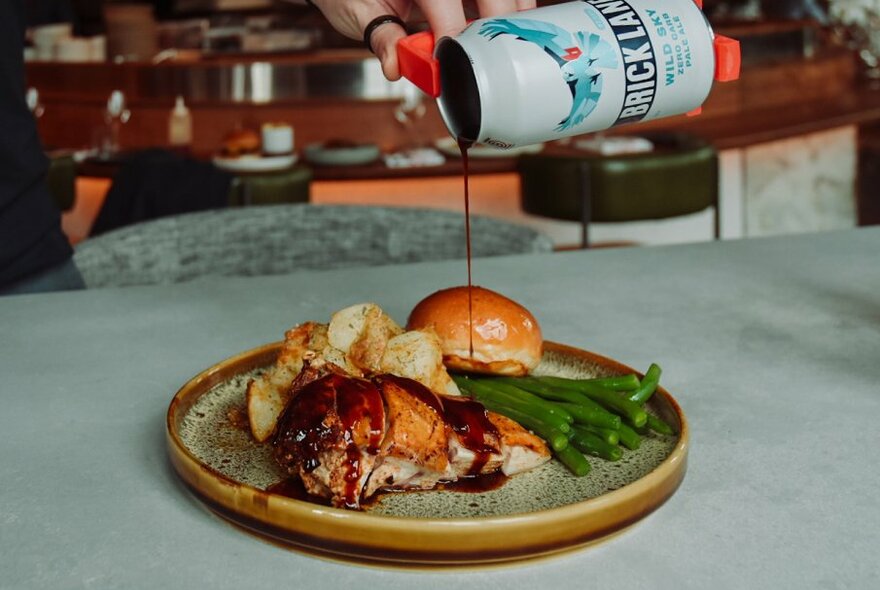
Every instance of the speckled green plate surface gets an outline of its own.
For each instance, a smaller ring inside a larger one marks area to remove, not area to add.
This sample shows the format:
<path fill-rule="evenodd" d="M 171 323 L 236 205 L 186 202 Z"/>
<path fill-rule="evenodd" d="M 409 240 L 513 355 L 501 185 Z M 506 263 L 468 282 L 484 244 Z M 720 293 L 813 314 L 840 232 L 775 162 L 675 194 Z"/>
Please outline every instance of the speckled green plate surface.
<path fill-rule="evenodd" d="M 685 475 L 689 427 L 676 401 L 661 387 L 649 408 L 675 426 L 680 434 L 674 437 L 645 436 L 639 450 L 626 452 L 619 463 L 590 459 L 593 469 L 587 477 L 575 478 L 556 461 L 514 477 L 499 489 L 478 493 L 439 491 L 387 495 L 365 512 L 334 509 L 266 492 L 266 488 L 284 478 L 272 459 L 269 446 L 255 444 L 246 430 L 234 426 L 228 415 L 243 407 L 247 379 L 274 361 L 279 342 L 227 359 L 195 377 L 176 394 L 167 414 L 167 436 L 170 457 L 175 470 L 195 495 L 216 513 L 261 536 L 307 552 L 366 563 L 405 566 L 456 566 L 507 562 L 533 558 L 588 545 L 609 536 L 641 520 L 671 497 Z M 608 376 L 636 372 L 604 356 L 547 342 L 542 363 L 534 373 L 574 377 Z"/>

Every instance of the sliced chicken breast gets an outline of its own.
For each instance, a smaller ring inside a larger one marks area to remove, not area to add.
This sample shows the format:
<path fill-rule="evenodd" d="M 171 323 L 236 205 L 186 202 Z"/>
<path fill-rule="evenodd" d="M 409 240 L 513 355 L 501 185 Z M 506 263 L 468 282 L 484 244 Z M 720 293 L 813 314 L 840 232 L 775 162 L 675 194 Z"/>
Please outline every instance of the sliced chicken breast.
<path fill-rule="evenodd" d="M 365 489 L 365 498 L 382 489 L 431 489 L 446 476 L 449 468 L 448 451 L 449 446 L 448 435 L 439 398 L 427 388 L 414 380 L 390 375 L 382 375 L 375 378 L 386 404 L 387 428 L 385 438 L 381 446 L 379 459 Z"/>
<path fill-rule="evenodd" d="M 500 469 L 505 475 L 509 476 L 536 468 L 550 460 L 551 454 L 545 442 L 524 428 L 516 422 L 505 416 L 492 412 L 488 412 L 488 417 L 495 426 L 500 437 L 502 461 Z"/>

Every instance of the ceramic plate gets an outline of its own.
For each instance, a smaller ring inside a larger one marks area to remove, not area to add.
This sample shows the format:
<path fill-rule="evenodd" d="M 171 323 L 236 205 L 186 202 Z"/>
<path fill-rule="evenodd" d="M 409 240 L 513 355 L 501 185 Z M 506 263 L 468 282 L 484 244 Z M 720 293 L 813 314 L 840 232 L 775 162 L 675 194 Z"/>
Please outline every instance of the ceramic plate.
<path fill-rule="evenodd" d="M 556 460 L 512 478 L 500 489 L 478 493 L 439 491 L 388 494 L 364 512 L 336 509 L 264 491 L 284 477 L 271 458 L 270 446 L 254 444 L 247 429 L 236 425 L 235 415 L 243 416 L 245 387 L 249 378 L 274 362 L 280 342 L 237 355 L 205 370 L 182 387 L 172 401 L 167 414 L 167 439 L 171 462 L 183 482 L 208 508 L 242 528 L 289 547 L 322 556 L 390 566 L 462 566 L 520 561 L 587 546 L 632 526 L 662 505 L 676 490 L 685 475 L 689 430 L 681 409 L 669 393 L 660 388 L 650 403 L 650 409 L 676 427 L 680 434 L 673 437 L 645 436 L 638 451 L 624 451 L 624 458 L 616 463 L 590 458 L 593 469 L 585 478 L 572 477 Z M 631 368 L 597 354 L 546 342 L 544 358 L 535 373 L 574 377 L 608 376 L 635 372 Z"/>
<path fill-rule="evenodd" d="M 508 149 L 503 149 L 481 144 L 476 144 L 468 150 L 469 157 L 476 158 L 512 158 L 520 155 L 538 153 L 542 151 L 544 147 L 543 143 L 516 147 Z M 435 147 L 447 156 L 460 157 L 460 150 L 456 141 L 451 137 L 444 137 L 434 142 Z"/>
<path fill-rule="evenodd" d="M 235 158 L 214 157 L 213 163 L 219 168 L 233 172 L 268 172 L 282 170 L 291 167 L 297 162 L 298 158 L 297 154 L 290 154 L 281 156 L 246 156 Z"/>

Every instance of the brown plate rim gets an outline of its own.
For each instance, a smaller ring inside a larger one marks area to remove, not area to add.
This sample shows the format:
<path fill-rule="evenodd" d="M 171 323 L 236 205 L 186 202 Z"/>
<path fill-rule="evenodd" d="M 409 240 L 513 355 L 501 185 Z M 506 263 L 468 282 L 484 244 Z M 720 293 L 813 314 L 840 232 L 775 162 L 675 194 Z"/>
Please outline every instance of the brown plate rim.
<path fill-rule="evenodd" d="M 200 462 L 181 440 L 178 429 L 178 418 L 202 395 L 218 383 L 234 375 L 270 364 L 282 343 L 274 342 L 234 355 L 202 371 L 181 387 L 171 401 L 166 417 L 166 438 L 172 467 L 191 492 L 212 511 L 258 535 L 313 554 L 368 564 L 380 563 L 394 566 L 454 566 L 498 563 L 531 559 L 592 544 L 631 526 L 664 504 L 676 491 L 685 475 L 690 435 L 688 421 L 676 400 L 660 386 L 653 402 L 679 422 L 679 439 L 669 455 L 647 475 L 618 489 L 587 500 L 536 512 L 502 516 L 433 519 L 380 515 L 321 506 L 274 494 L 239 482 Z M 640 373 L 620 362 L 589 351 L 548 341 L 544 350 L 575 357 L 619 373 Z"/>

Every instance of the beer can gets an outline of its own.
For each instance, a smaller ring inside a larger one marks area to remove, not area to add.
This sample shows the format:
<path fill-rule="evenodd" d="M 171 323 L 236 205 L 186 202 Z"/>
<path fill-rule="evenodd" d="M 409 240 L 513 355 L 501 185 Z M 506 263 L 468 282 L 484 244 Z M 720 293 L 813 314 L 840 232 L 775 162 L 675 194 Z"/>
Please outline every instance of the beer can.
<path fill-rule="evenodd" d="M 507 148 L 563 138 L 632 123 L 690 112 L 700 107 L 708 96 L 715 78 L 732 79 L 739 75 L 739 49 L 735 42 L 720 44 L 699 6 L 692 0 L 581 0 L 473 21 L 460 35 L 439 39 L 433 53 L 437 87 L 426 89 L 437 96 L 441 116 L 454 137 Z M 401 67 L 406 77 L 410 60 L 405 47 L 401 53 Z M 719 74 L 719 58 L 724 71 Z"/>

